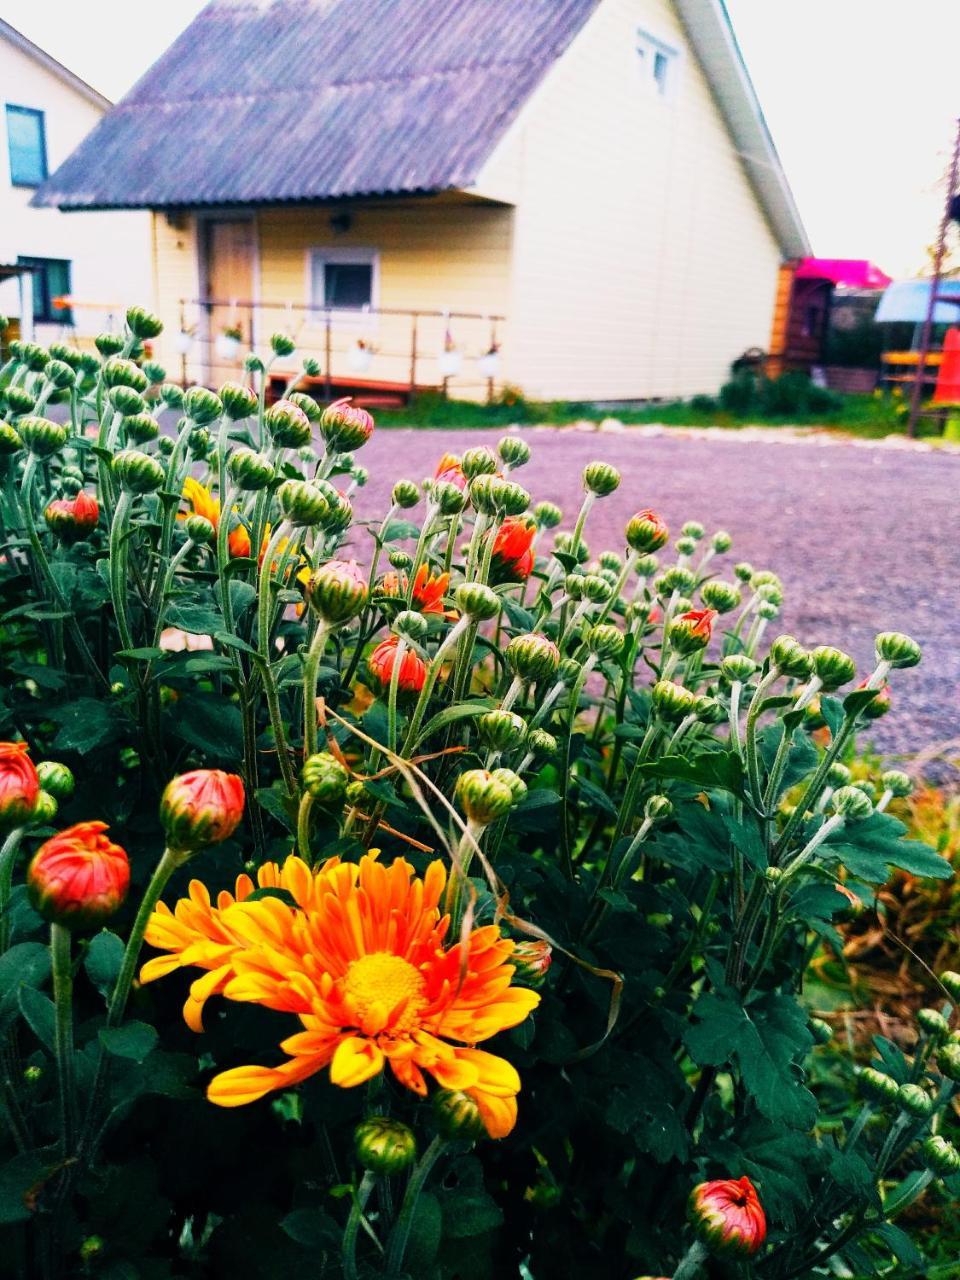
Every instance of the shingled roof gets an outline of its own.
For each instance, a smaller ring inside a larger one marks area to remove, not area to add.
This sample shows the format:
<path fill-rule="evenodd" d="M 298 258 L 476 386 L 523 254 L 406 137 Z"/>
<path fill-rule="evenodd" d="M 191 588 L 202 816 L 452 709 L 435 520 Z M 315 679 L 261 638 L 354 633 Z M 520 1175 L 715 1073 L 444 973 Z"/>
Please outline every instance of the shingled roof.
<path fill-rule="evenodd" d="M 431 192 L 468 187 L 531 92 L 595 10 L 598 0 L 212 0 L 177 40 L 38 191 L 34 203 L 72 209 L 197 206 L 321 200 L 378 194 Z"/>

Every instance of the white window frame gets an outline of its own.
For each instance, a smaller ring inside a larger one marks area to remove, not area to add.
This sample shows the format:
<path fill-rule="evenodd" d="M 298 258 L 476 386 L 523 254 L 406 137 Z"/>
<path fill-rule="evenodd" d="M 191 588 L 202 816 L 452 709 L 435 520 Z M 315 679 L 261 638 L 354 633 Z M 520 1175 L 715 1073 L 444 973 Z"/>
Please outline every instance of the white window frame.
<path fill-rule="evenodd" d="M 359 325 L 373 325 L 377 319 L 374 313 L 380 304 L 380 252 L 373 247 L 331 247 L 323 246 L 311 248 L 307 254 L 307 298 L 311 319 L 322 321 L 328 313 L 335 322 Z M 371 266 L 371 299 L 368 307 L 355 308 L 337 307 L 327 308 L 324 302 L 325 288 L 320 296 L 315 296 L 314 285 L 317 269 L 328 264 L 367 264 Z"/>
<path fill-rule="evenodd" d="M 644 87 L 649 95 L 663 102 L 671 102 L 676 98 L 679 83 L 681 62 L 681 50 L 642 28 L 636 31 L 636 44 L 635 49 L 639 62 Z M 656 55 L 666 58 L 666 74 L 662 82 L 655 77 Z"/>

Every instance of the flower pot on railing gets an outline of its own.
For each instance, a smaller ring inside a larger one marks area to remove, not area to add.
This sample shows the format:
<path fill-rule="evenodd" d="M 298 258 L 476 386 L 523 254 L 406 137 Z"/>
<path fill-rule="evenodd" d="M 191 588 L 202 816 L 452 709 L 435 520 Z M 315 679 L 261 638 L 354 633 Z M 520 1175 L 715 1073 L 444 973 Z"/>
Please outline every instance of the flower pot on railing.
<path fill-rule="evenodd" d="M 187 331 L 182 330 L 175 335 L 173 342 L 174 347 L 177 354 L 184 356 L 188 355 L 192 350 L 194 342 L 194 337 L 192 333 Z"/>
<path fill-rule="evenodd" d="M 369 371 L 373 353 L 371 347 L 360 339 L 348 350 L 347 357 L 349 367 L 354 373 L 363 374 Z"/>
<path fill-rule="evenodd" d="M 500 374 L 500 358 L 498 348 L 492 347 L 477 359 L 478 370 L 482 377 L 489 380 L 495 380 Z"/>
<path fill-rule="evenodd" d="M 242 336 L 238 331 L 226 330 L 218 335 L 215 341 L 215 349 L 217 356 L 226 361 L 237 361 L 242 353 Z"/>
<path fill-rule="evenodd" d="M 444 378 L 456 377 L 460 372 L 462 367 L 462 354 L 457 348 L 443 350 L 438 357 L 438 366 L 440 374 Z"/>

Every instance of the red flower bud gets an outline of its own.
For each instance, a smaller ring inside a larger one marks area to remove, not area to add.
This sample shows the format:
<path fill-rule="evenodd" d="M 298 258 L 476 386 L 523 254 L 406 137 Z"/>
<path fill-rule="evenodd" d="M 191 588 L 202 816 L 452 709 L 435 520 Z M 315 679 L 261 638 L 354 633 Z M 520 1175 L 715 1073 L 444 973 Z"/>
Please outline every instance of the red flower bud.
<path fill-rule="evenodd" d="M 168 848 L 180 852 L 193 852 L 205 846 L 222 842 L 232 834 L 242 818 L 245 800 L 243 784 L 239 777 L 219 770 L 195 770 L 174 778 L 167 784 L 161 800 L 160 818 L 166 832 Z"/>
<path fill-rule="evenodd" d="M 362 408 L 352 405 L 349 397 L 344 397 L 330 404 L 324 411 L 320 418 L 320 430 L 329 450 L 336 452 L 353 452 L 366 443 L 374 431 L 374 420 L 371 414 Z"/>
<path fill-rule="evenodd" d="M 439 460 L 434 473 L 434 481 L 452 484 L 462 492 L 465 491 L 468 483 L 467 478 L 462 469 L 460 458 L 456 455 L 445 452 Z"/>
<path fill-rule="evenodd" d="M 702 1183 L 693 1189 L 688 1204 L 688 1214 L 698 1236 L 712 1251 L 744 1257 L 751 1256 L 761 1248 L 766 1238 L 766 1218 L 752 1183 L 746 1176 L 736 1180 L 719 1180 Z"/>
<path fill-rule="evenodd" d="M 57 834 L 40 846 L 26 871 L 28 892 L 33 906 L 46 920 L 73 928 L 93 927 L 100 924 L 118 909 L 126 896 L 130 878 L 129 863 L 126 851 L 103 836 L 108 824 L 96 821 L 77 824 Z"/>
<path fill-rule="evenodd" d="M 635 551 L 641 554 L 648 554 L 657 550 L 666 544 L 669 538 L 668 527 L 659 515 L 650 509 L 644 509 L 633 516 L 627 524 L 625 536 L 629 546 Z"/>
<path fill-rule="evenodd" d="M 386 639 L 376 646 L 368 660 L 368 670 L 373 678 L 383 691 L 390 686 L 399 642 L 399 638 L 394 635 Z M 423 688 L 426 677 L 426 665 L 421 657 L 407 646 L 401 660 L 398 678 L 398 691 L 405 693 L 419 693 Z"/>
<path fill-rule="evenodd" d="M 669 625 L 669 641 L 679 653 L 686 655 L 706 647 L 711 638 L 713 621 L 717 616 L 717 611 L 711 609 L 691 610 L 682 614 Z"/>
<path fill-rule="evenodd" d="M 32 816 L 40 789 L 40 784 L 36 769 L 27 754 L 27 744 L 19 742 L 0 742 L 0 828 L 12 828 L 20 825 Z"/>
<path fill-rule="evenodd" d="M 71 499 L 66 498 L 54 499 L 45 509 L 45 520 L 52 531 L 67 545 L 71 545 L 86 538 L 97 526 L 99 519 L 99 504 L 95 498 L 82 491 Z"/>
<path fill-rule="evenodd" d="M 449 584 L 449 573 L 432 574 L 427 564 L 421 564 L 414 579 L 412 595 L 412 607 L 424 613 L 444 614 L 443 600 Z M 392 598 L 405 598 L 409 588 L 409 579 L 406 574 L 391 570 L 386 573 L 380 582 L 380 590 L 386 595 Z"/>
<path fill-rule="evenodd" d="M 310 574 L 304 587 L 307 600 L 326 622 L 338 625 L 356 616 L 366 604 L 368 592 L 366 578 L 356 561 L 330 560 Z"/>
<path fill-rule="evenodd" d="M 519 517 L 508 517 L 501 525 L 494 538 L 491 563 L 493 579 L 497 581 L 526 581 L 534 566 L 534 554 L 532 546 L 537 527 L 535 520 Z"/>
<path fill-rule="evenodd" d="M 515 979 L 518 983 L 536 989 L 542 986 L 552 962 L 552 947 L 544 940 L 526 940 L 515 943 L 512 960 L 516 970 Z"/>

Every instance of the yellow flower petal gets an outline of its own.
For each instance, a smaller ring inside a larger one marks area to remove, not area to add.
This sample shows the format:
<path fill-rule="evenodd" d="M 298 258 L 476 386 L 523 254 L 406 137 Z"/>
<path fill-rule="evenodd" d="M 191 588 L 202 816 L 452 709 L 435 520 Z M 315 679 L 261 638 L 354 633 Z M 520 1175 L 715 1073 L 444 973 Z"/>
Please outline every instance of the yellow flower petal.
<path fill-rule="evenodd" d="M 382 1071 L 384 1063 L 384 1054 L 373 1042 L 356 1037 L 351 1037 L 341 1041 L 334 1054 L 330 1066 L 330 1076 L 331 1082 L 342 1087 L 354 1087 L 370 1079 Z"/>

